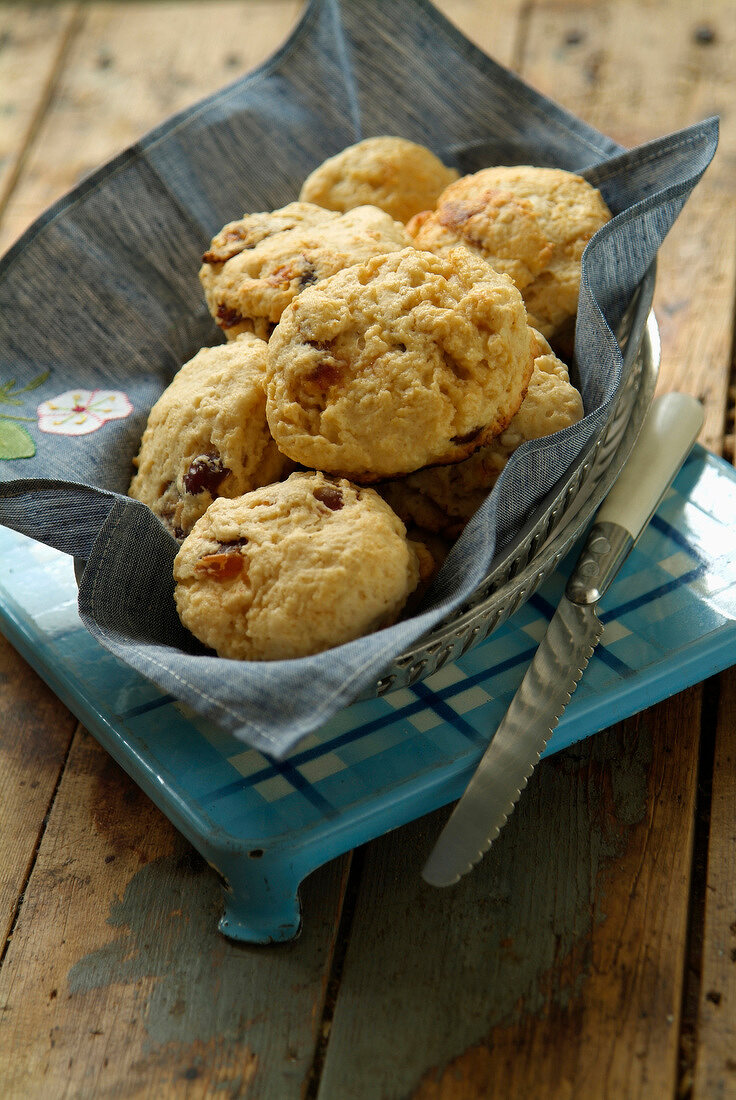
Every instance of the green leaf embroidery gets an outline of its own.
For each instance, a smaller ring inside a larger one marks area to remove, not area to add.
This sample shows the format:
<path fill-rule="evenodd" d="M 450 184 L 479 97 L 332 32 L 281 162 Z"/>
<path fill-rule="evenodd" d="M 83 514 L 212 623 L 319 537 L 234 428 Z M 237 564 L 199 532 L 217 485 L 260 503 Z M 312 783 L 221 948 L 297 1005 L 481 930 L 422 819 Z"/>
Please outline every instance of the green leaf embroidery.
<path fill-rule="evenodd" d="M 47 370 L 33 379 L 22 389 L 16 392 L 20 393 L 31 392 L 39 387 L 50 377 L 51 371 Z"/>
<path fill-rule="evenodd" d="M 50 377 L 50 370 L 47 370 L 33 379 L 23 387 L 19 389 L 15 389 L 16 385 L 15 379 L 0 385 L 0 404 L 21 405 L 23 402 L 17 399 L 19 395 L 33 391 L 42 385 Z"/>
<path fill-rule="evenodd" d="M 18 424 L 8 419 L 0 419 L 0 460 L 4 460 L 33 457 L 36 452 L 36 445 L 27 430 Z"/>

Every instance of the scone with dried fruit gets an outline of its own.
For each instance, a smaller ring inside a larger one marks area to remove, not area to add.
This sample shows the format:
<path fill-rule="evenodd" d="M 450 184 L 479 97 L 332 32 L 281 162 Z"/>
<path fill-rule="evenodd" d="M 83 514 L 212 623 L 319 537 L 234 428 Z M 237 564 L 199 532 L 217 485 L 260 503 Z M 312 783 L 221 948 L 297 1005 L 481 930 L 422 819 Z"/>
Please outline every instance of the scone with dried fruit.
<path fill-rule="evenodd" d="M 317 167 L 303 183 L 299 201 L 314 203 L 331 210 L 346 211 L 364 204 L 370 204 L 381 208 L 399 221 L 406 222 L 415 214 L 434 206 L 440 193 L 459 176 L 457 171 L 446 166 L 426 147 L 396 136 L 379 136 L 366 139 L 346 148 Z"/>
<path fill-rule="evenodd" d="M 302 292 L 286 310 L 269 343 L 267 377 L 267 418 L 278 447 L 296 462 L 365 483 L 406 473 L 427 465 L 459 461 L 474 451 L 484 440 L 502 431 L 517 411 L 526 392 L 533 366 L 532 338 L 521 296 L 511 281 L 462 248 L 441 256 L 409 248 L 347 269 Z"/>
<path fill-rule="evenodd" d="M 522 443 L 552 434 L 579 421 L 584 411 L 580 394 L 570 382 L 567 368 L 554 354 L 545 339 L 535 332 L 534 369 L 525 400 L 505 431 L 480 448 L 468 459 L 458 464 L 421 470 L 401 480 L 390 481 L 377 486 L 378 490 L 404 522 L 449 538 L 457 537 L 494 485 L 512 454 Z"/>
<path fill-rule="evenodd" d="M 411 243 L 402 225 L 375 206 L 363 206 L 343 215 L 309 203 L 297 202 L 270 213 L 254 213 L 227 225 L 216 236 L 203 257 L 200 278 L 209 310 L 229 340 L 248 330 L 267 340 L 286 306 L 305 288 L 355 263 L 402 248 Z"/>
<path fill-rule="evenodd" d="M 559 339 L 570 326 L 577 310 L 582 252 L 590 239 L 612 216 L 599 191 L 578 175 L 558 169 L 524 166 L 487 168 L 458 180 L 442 193 L 435 209 L 418 214 L 407 226 L 418 248 L 444 253 L 460 243 L 512 278 L 525 299 L 531 323 L 548 339 Z"/>
<path fill-rule="evenodd" d="M 287 476 L 294 464 L 280 452 L 272 439 L 266 419 L 264 382 L 267 344 L 253 335 L 244 334 L 232 343 L 202 350 L 182 367 L 151 410 L 138 455 L 134 462 L 137 468 L 129 489 L 129 495 L 147 504 L 177 538 L 183 538 L 217 496 L 234 497 Z"/>
<path fill-rule="evenodd" d="M 347 481 L 331 479 L 318 472 L 298 472 L 284 481 L 231 500 L 220 498 L 213 503 L 183 543 L 174 563 L 176 605 L 183 624 L 221 657 L 248 660 L 277 660 L 304 657 L 344 643 L 393 623 L 420 579 L 420 566 L 416 550 L 407 539 L 404 526 L 375 491 L 354 486 Z"/>

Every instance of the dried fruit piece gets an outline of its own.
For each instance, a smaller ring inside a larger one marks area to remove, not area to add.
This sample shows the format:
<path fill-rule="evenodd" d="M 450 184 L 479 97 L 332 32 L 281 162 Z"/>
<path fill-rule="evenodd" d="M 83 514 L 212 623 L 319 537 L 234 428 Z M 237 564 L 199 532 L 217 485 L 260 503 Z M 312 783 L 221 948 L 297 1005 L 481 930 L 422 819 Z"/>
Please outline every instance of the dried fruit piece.
<path fill-rule="evenodd" d="M 344 500 L 342 494 L 339 489 L 328 485 L 315 488 L 313 495 L 319 501 L 332 511 L 340 511 L 344 506 Z"/>
<path fill-rule="evenodd" d="M 220 303 L 217 307 L 216 323 L 222 328 L 230 328 L 242 323 L 244 319 L 238 311 L 233 308 L 229 307 L 224 303 Z"/>
<path fill-rule="evenodd" d="M 484 430 L 484 426 L 480 426 L 473 429 L 469 432 L 465 434 L 452 437 L 452 443 L 459 445 L 464 445 L 473 442 Z"/>
<path fill-rule="evenodd" d="M 230 468 L 224 467 L 220 455 L 216 452 L 209 452 L 198 456 L 193 460 L 183 478 L 183 484 L 186 492 L 193 495 L 206 490 L 215 496 L 219 485 L 230 472 Z"/>
<path fill-rule="evenodd" d="M 328 362 L 322 361 L 306 376 L 307 383 L 313 384 L 321 390 L 326 390 L 335 385 L 342 380 L 343 376 L 341 371 L 335 362 Z"/>
<path fill-rule="evenodd" d="M 197 563 L 195 569 L 198 574 L 210 576 L 218 580 L 226 580 L 235 578 L 242 572 L 244 564 L 243 556 L 236 552 L 226 551 L 222 553 L 204 555 Z"/>

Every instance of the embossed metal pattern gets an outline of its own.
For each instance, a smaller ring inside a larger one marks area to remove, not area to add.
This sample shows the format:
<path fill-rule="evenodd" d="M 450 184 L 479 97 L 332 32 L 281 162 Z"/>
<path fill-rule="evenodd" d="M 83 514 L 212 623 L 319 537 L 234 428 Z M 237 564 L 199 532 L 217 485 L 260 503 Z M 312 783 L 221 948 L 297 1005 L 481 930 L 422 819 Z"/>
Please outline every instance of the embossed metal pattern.
<path fill-rule="evenodd" d="M 618 333 L 628 373 L 615 408 L 608 423 L 517 537 L 501 551 L 497 564 L 476 591 L 472 601 L 394 661 L 375 685 L 360 696 L 365 699 L 405 687 L 433 674 L 447 662 L 458 658 L 471 646 L 485 639 L 525 602 L 554 571 L 558 563 L 588 523 L 620 471 L 634 443 L 653 396 L 659 365 L 659 336 L 656 321 L 650 310 L 656 272 L 652 267 L 623 320 Z"/>

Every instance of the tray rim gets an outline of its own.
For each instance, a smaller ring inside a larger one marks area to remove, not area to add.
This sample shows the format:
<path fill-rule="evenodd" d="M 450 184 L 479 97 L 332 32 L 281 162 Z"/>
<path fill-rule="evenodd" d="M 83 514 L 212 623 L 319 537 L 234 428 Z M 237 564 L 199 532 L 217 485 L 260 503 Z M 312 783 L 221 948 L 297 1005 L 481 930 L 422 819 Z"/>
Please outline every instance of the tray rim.
<path fill-rule="evenodd" d="M 219 928 L 232 939 L 263 943 L 291 938 L 298 930 L 300 919 L 297 889 L 300 882 L 316 868 L 352 848 L 452 801 L 461 792 L 474 767 L 474 754 L 460 757 L 353 805 L 333 818 L 324 818 L 298 830 L 262 836 L 255 830 L 248 835 L 221 827 L 200 803 L 191 803 L 175 775 L 173 784 L 129 738 L 127 722 L 112 721 L 91 696 L 76 692 L 73 682 L 60 675 L 52 653 L 35 645 L 34 618 L 12 613 L 17 606 L 12 598 L 4 602 L 4 634 L 133 779 L 213 866 L 224 888 L 225 910 Z M 682 648 L 677 666 L 680 683 L 673 683 L 671 668 L 644 671 L 645 707 L 730 666 L 733 660 L 734 618 L 730 619 L 728 637 L 720 637 L 717 645 L 690 644 Z M 560 725 L 566 735 L 550 744 L 549 755 L 595 733 L 601 726 L 590 725 L 592 702 Z M 631 706 L 631 683 L 626 681 L 615 691 L 612 709 L 604 714 L 606 726 L 643 708 Z M 736 481 L 732 466 L 701 447 L 699 460 L 725 469 L 732 481 Z"/>

